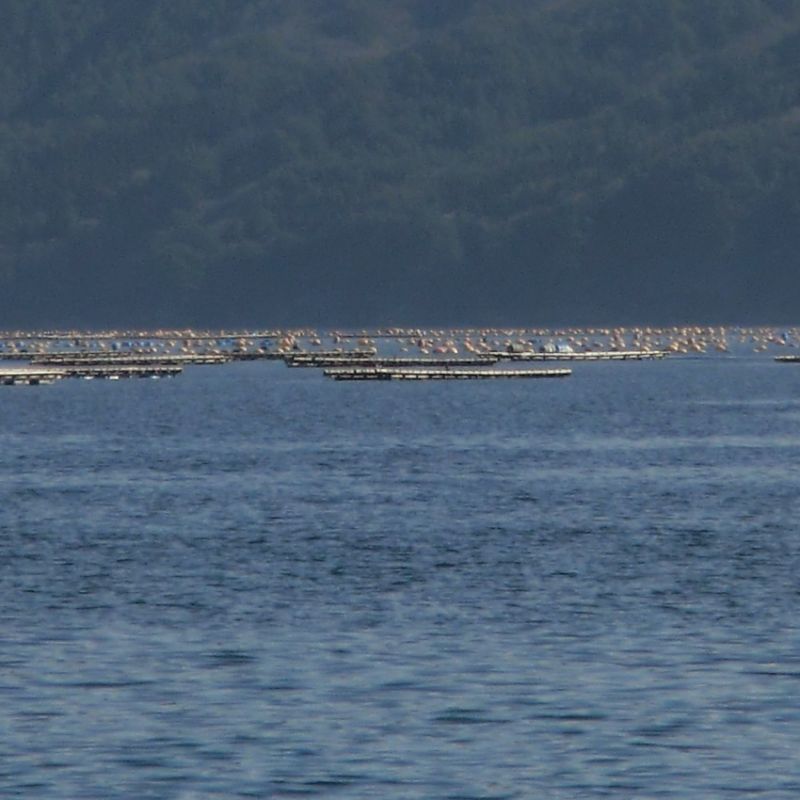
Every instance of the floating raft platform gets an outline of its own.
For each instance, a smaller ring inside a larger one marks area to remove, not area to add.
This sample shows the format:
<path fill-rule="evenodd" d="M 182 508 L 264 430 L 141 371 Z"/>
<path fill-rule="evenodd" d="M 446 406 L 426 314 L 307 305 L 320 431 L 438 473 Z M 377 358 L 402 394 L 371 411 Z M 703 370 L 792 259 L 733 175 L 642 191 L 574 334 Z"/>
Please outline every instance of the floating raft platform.
<path fill-rule="evenodd" d="M 344 359 L 355 360 L 374 359 L 378 356 L 375 348 L 367 349 L 339 350 L 318 350 L 314 351 L 302 350 L 295 350 L 279 353 L 279 357 L 283 358 L 288 364 L 290 361 L 297 362 L 317 361 L 324 360 Z"/>
<path fill-rule="evenodd" d="M 413 367 L 423 368 L 477 367 L 490 365 L 496 363 L 498 359 L 492 356 L 482 357 L 442 358 L 430 357 L 396 356 L 361 356 L 353 358 L 346 354 L 334 356 L 319 356 L 315 354 L 287 356 L 286 363 L 289 367 L 341 367 L 398 368 Z"/>
<path fill-rule="evenodd" d="M 64 352 L 51 354 L 38 354 L 30 358 L 32 364 L 38 365 L 65 366 L 157 366 L 199 364 L 222 364 L 231 361 L 230 356 L 219 354 L 168 354 L 158 355 L 136 354 L 84 353 L 69 354 Z"/>
<path fill-rule="evenodd" d="M 222 340 L 251 341 L 262 341 L 279 339 L 286 335 L 286 331 L 229 331 L 225 330 L 202 332 L 174 330 L 170 331 L 123 330 L 115 331 L 7 331 L 0 331 L 0 341 L 11 342 L 56 341 L 119 341 L 123 340 L 214 342 Z"/>
<path fill-rule="evenodd" d="M 500 360 L 527 361 L 588 361 L 611 360 L 652 360 L 665 358 L 669 353 L 665 351 L 637 351 L 607 351 L 585 352 L 518 352 L 492 351 L 488 354 Z"/>
<path fill-rule="evenodd" d="M 179 374 L 183 371 L 183 367 L 179 365 L 161 364 L 156 364 L 147 366 L 125 365 L 102 365 L 68 366 L 58 367 L 63 372 L 65 377 L 72 377 L 90 379 L 94 378 L 103 379 L 137 378 L 171 377 Z"/>
<path fill-rule="evenodd" d="M 228 361 L 243 361 L 266 360 L 280 360 L 284 358 L 285 354 L 281 352 L 269 350 L 231 350 L 224 354 Z"/>
<path fill-rule="evenodd" d="M 324 370 L 325 376 L 341 381 L 396 380 L 458 380 L 532 378 L 561 378 L 571 376 L 571 369 L 539 369 L 533 370 L 489 369 L 416 369 L 377 367 L 357 367 L 355 368 L 330 368 Z"/>
<path fill-rule="evenodd" d="M 104 364 L 109 363 L 148 364 L 152 363 L 199 364 L 219 364 L 237 360 L 283 359 L 285 354 L 281 352 L 264 350 L 245 351 L 237 350 L 220 351 L 212 353 L 178 353 L 134 350 L 128 351 L 95 351 L 91 350 L 51 351 L 5 351 L 0 354 L 0 359 L 7 360 L 28 361 L 39 364 L 90 363 Z"/>
<path fill-rule="evenodd" d="M 304 363 L 312 359 L 323 360 L 339 357 L 343 357 L 361 364 L 363 359 L 375 358 L 375 350 L 361 351 L 320 351 L 315 353 L 304 351 L 254 350 L 233 350 L 223 353 L 228 361 L 273 360 L 282 360 L 291 366 L 321 366 L 317 363 Z M 289 362 L 304 361 L 300 364 L 291 363 Z"/>
<path fill-rule="evenodd" d="M 44 367 L 38 368 L 29 367 L 9 368 L 0 368 L 0 385 L 30 385 L 51 384 L 65 376 L 62 370 Z"/>
<path fill-rule="evenodd" d="M 154 378 L 169 377 L 182 373 L 182 366 L 157 364 L 150 366 L 138 366 L 130 365 L 108 366 L 91 365 L 83 366 L 41 366 L 0 368 L 0 385 L 31 385 L 50 384 L 66 378 L 101 379 L 118 380 L 124 378 Z"/>

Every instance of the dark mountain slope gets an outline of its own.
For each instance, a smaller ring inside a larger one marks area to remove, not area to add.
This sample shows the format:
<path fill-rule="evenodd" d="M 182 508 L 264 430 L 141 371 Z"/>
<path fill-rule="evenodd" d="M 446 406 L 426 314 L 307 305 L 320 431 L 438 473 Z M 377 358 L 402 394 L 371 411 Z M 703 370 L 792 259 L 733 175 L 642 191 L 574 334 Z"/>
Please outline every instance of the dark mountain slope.
<path fill-rule="evenodd" d="M 0 9 L 0 287 L 4 303 L 0 326 L 44 324 L 498 322 L 737 320 L 796 321 L 800 284 L 800 2 L 796 0 L 342 0 L 73 0 L 6 0 Z"/>

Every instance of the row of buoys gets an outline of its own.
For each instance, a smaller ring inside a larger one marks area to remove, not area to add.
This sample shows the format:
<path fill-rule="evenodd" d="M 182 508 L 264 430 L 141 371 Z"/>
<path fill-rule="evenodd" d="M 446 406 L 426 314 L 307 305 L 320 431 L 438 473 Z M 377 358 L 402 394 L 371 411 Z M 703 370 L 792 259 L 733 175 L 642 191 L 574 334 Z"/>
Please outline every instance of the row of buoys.
<path fill-rule="evenodd" d="M 491 328 L 462 328 L 450 329 L 392 328 L 350 333 L 339 331 L 325 333 L 310 329 L 258 331 L 202 330 L 105 331 L 101 332 L 71 331 L 10 331 L 0 335 L 0 357 L 12 358 L 47 354 L 55 351 L 112 353 L 163 354 L 167 353 L 223 355 L 227 353 L 288 353 L 337 345 L 344 349 L 353 346 L 376 348 L 379 341 L 381 350 L 424 355 L 479 355 L 491 352 L 647 352 L 664 351 L 676 354 L 706 354 L 738 352 L 764 352 L 774 349 L 800 347 L 800 328 L 769 326 L 754 327 L 688 326 L 668 327 L 643 326 L 639 327 Z"/>

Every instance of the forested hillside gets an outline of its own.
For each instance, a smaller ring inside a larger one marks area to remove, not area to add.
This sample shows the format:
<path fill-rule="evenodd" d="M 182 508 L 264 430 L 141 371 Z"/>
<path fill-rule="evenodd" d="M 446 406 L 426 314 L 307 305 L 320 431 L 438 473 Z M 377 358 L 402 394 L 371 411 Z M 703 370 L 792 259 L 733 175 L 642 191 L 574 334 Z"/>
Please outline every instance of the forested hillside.
<path fill-rule="evenodd" d="M 135 0 L 2 0 L 0 21 L 0 328 L 21 325 L 500 323 L 699 321 L 800 321 L 800 0 Z"/>

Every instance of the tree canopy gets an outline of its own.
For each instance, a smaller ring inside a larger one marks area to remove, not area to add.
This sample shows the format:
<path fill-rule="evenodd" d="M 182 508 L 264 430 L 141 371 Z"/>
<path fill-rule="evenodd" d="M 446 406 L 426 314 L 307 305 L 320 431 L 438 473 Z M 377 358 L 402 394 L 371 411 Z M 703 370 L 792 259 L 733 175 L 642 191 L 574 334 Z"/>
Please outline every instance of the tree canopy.
<path fill-rule="evenodd" d="M 0 14 L 0 325 L 504 323 L 711 321 L 797 321 L 800 281 L 800 0 L 203 0 L 4 0 Z"/>

